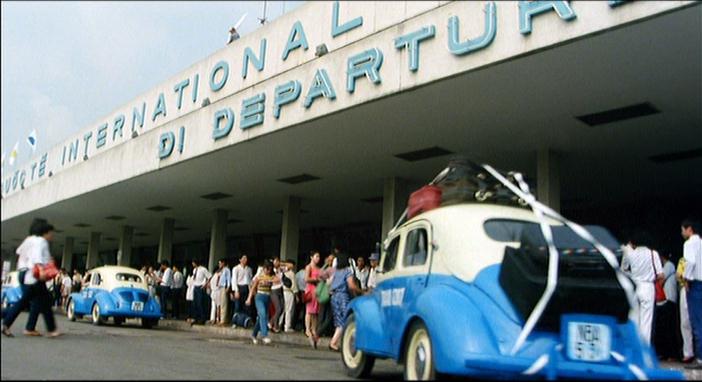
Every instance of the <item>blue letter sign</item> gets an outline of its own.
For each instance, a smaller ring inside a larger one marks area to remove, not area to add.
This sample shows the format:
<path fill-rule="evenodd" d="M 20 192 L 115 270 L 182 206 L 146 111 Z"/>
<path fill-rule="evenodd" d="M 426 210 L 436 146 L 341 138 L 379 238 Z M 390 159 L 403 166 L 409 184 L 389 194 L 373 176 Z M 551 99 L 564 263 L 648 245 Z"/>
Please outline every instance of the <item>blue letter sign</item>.
<path fill-rule="evenodd" d="M 373 48 L 353 56 L 348 59 L 347 74 L 347 91 L 350 93 L 354 93 L 356 78 L 364 76 L 368 77 L 369 80 L 375 84 L 379 84 L 381 81 L 378 71 L 382 64 L 383 60 L 383 54 L 378 48 Z"/>
<path fill-rule="evenodd" d="M 520 32 L 523 34 L 529 34 L 532 30 L 532 16 L 538 15 L 548 11 L 555 10 L 559 17 L 567 21 L 572 20 L 576 18 L 576 14 L 570 7 L 567 1 L 531 1 L 519 0 L 519 14 Z"/>
<path fill-rule="evenodd" d="M 457 55 L 462 55 L 485 48 L 494 40 L 496 32 L 496 25 L 497 21 L 496 12 L 496 6 L 494 1 L 487 3 L 484 10 L 485 14 L 485 25 L 483 34 L 479 37 L 474 39 L 469 39 L 460 43 L 459 32 L 459 20 L 457 16 L 452 16 L 449 20 L 448 26 L 449 42 L 449 49 L 452 54 Z"/>

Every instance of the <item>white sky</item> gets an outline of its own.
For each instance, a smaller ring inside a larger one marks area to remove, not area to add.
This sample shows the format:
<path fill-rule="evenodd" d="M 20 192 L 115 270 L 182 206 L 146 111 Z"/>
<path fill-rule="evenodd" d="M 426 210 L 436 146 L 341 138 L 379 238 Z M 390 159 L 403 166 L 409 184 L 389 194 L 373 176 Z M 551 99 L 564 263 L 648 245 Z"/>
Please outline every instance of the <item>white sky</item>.
<path fill-rule="evenodd" d="M 260 27 L 258 19 L 263 13 L 264 1 L 198 2 L 3 2 L 1 6 L 1 130 L 2 151 L 6 156 L 3 172 L 16 168 L 139 95 L 226 45 L 229 30 L 246 11 L 248 16 L 238 30 L 242 36 Z M 267 1 L 267 15 L 269 21 L 299 6 L 303 1 Z M 37 152 L 33 155 L 25 139 L 34 127 L 37 131 Z M 16 163 L 10 168 L 8 161 L 9 153 L 19 140 L 19 154 Z"/>

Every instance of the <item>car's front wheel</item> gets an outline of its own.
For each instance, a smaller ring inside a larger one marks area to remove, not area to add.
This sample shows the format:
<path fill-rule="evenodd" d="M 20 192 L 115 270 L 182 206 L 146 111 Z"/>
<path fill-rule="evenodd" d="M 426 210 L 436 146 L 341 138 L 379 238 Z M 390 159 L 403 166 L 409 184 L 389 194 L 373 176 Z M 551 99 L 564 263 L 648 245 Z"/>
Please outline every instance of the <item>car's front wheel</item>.
<path fill-rule="evenodd" d="M 98 303 L 97 302 L 93 304 L 92 313 L 92 323 L 95 325 L 103 325 L 106 321 L 105 317 L 101 314 L 100 308 Z"/>
<path fill-rule="evenodd" d="M 75 322 L 76 320 L 75 308 L 75 304 L 73 300 L 71 299 L 68 301 L 66 313 L 69 320 Z"/>
<path fill-rule="evenodd" d="M 370 374 L 375 362 L 375 357 L 369 355 L 356 348 L 356 339 L 357 327 L 354 314 L 351 313 L 343 330 L 341 344 L 341 355 L 342 361 L 346 369 L 347 374 L 354 378 L 367 378 Z"/>
<path fill-rule="evenodd" d="M 420 321 L 416 321 L 411 327 L 406 342 L 404 357 L 404 380 L 435 380 L 437 376 L 434 360 L 434 354 L 430 337 L 425 325 Z"/>

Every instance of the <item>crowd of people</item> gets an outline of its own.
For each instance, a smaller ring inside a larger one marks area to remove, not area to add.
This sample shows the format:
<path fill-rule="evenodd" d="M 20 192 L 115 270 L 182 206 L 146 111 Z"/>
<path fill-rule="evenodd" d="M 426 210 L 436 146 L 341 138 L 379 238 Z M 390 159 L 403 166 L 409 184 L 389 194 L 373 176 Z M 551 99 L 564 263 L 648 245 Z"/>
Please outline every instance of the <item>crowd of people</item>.
<path fill-rule="evenodd" d="M 312 347 L 317 348 L 320 336 L 331 336 L 330 350 L 338 351 L 340 338 L 350 300 L 357 296 L 369 293 L 374 289 L 379 253 L 371 253 L 368 266 L 363 256 L 353 259 L 337 248 L 322 261 L 320 251 L 311 251 L 308 264 L 298 268 L 294 260 L 267 259 L 253 269 L 246 254 L 240 256 L 236 265 L 231 268 L 226 259 L 220 259 L 215 269 L 209 270 L 196 259 L 191 260 L 191 270 L 186 278 L 179 268 L 164 260 L 158 269 L 146 266 L 142 268 L 151 295 L 158 299 L 165 318 L 182 318 L 182 312 L 187 314 L 186 320 L 192 325 L 207 325 L 252 328 L 252 343 L 260 342 L 271 343 L 270 333 L 304 331 Z M 318 293 L 317 288 L 323 289 L 324 297 Z M 187 304 L 185 313 L 182 309 L 183 303 Z"/>
<path fill-rule="evenodd" d="M 634 282 L 636 289 L 636 298 L 638 305 L 638 317 L 634 317 L 644 342 L 653 345 L 660 360 L 679 360 L 687 364 L 689 369 L 702 369 L 702 241 L 700 237 L 700 222 L 690 219 L 681 222 L 681 233 L 685 241 L 683 248 L 683 255 L 675 266 L 671 260 L 671 255 L 667 253 L 659 253 L 650 242 L 650 236 L 644 232 L 636 233 L 626 244 L 620 267 Z"/>
<path fill-rule="evenodd" d="M 252 342 L 270 343 L 269 333 L 303 331 L 311 346 L 316 349 L 321 336 L 331 336 L 329 350 L 337 351 L 351 299 L 369 293 L 375 288 L 379 254 L 371 253 L 368 266 L 364 257 L 352 258 L 346 253 L 336 248 L 323 259 L 319 251 L 310 251 L 306 266 L 298 267 L 293 260 L 266 259 L 253 270 L 246 254 L 240 256 L 236 265 L 230 268 L 227 259 L 219 259 L 216 269 L 210 271 L 196 259 L 191 260 L 192 269 L 186 277 L 180 268 L 164 260 L 157 268 L 145 266 L 141 269 L 151 295 L 159 300 L 165 318 L 182 319 L 184 312 L 190 325 L 210 325 L 252 328 Z M 633 318 L 639 328 L 643 341 L 654 346 L 660 358 L 668 360 L 679 359 L 691 368 L 702 369 L 702 244 L 699 221 L 688 219 L 681 223 L 681 233 L 684 239 L 683 254 L 676 267 L 668 253 L 659 253 L 650 242 L 649 236 L 642 232 L 632 237 L 625 246 L 620 268 L 635 284 L 638 316 Z M 55 276 L 48 277 L 53 261 L 49 252 L 49 243 L 53 238 L 54 228 L 45 219 L 33 219 L 28 236 L 17 249 L 19 278 L 22 295 L 19 302 L 3 313 L 2 335 L 11 336 L 10 328 L 21 311 L 29 307 L 30 313 L 23 334 L 30 336 L 41 336 L 35 327 L 40 313 L 45 317 L 48 338 L 61 335 L 56 326 L 51 305 L 64 308 L 70 293 L 79 291 L 86 280 L 76 269 L 71 276 L 66 269 L 60 269 Z"/>

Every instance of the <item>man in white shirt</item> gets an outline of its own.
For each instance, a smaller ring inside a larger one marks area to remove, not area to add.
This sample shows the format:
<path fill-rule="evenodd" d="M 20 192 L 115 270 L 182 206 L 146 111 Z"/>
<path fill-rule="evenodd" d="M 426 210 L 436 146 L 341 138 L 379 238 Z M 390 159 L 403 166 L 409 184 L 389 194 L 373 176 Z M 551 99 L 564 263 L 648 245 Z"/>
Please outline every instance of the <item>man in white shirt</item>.
<path fill-rule="evenodd" d="M 371 292 L 377 285 L 376 281 L 377 273 L 377 269 L 379 261 L 379 253 L 372 253 L 369 258 L 371 269 L 370 267 L 367 283 L 367 292 Z"/>
<path fill-rule="evenodd" d="M 36 322 L 40 312 L 44 317 L 49 337 L 61 335 L 57 330 L 54 316 L 51 307 L 51 297 L 46 287 L 46 281 L 43 271 L 40 271 L 40 280 L 36 279 L 33 274 L 33 268 L 38 263 L 43 269 L 51 260 L 49 249 L 49 241 L 53 240 L 54 227 L 43 219 L 34 219 L 30 228 L 30 234 L 18 248 L 16 252 L 21 258 L 21 265 L 27 269 L 23 278 L 23 292 L 19 302 L 13 305 L 4 318 L 1 331 L 4 336 L 13 337 L 10 328 L 21 311 L 31 305 L 31 311 L 23 334 L 30 336 L 37 336 L 41 335 L 36 329 Z"/>
<path fill-rule="evenodd" d="M 168 306 L 171 299 L 171 293 L 170 293 L 173 281 L 172 276 L 172 271 L 167 260 L 163 260 L 160 267 L 161 273 L 158 277 L 158 285 L 157 289 L 159 297 L 161 302 L 162 312 L 164 318 L 169 318 L 169 311 Z"/>
<path fill-rule="evenodd" d="M 226 325 L 229 321 L 230 314 L 229 313 L 229 305 L 231 282 L 231 271 L 229 267 L 227 259 L 220 259 L 218 263 L 220 270 L 220 277 L 218 282 L 219 284 L 220 290 L 218 298 L 220 299 L 219 303 L 220 307 L 220 319 L 219 323 L 221 326 Z"/>
<path fill-rule="evenodd" d="M 204 325 L 207 318 L 205 309 L 206 295 L 205 288 L 209 279 L 210 279 L 212 275 L 206 268 L 201 265 L 197 259 L 193 259 L 192 262 L 193 270 L 194 312 L 194 320 L 191 325 L 195 324 Z"/>
<path fill-rule="evenodd" d="M 171 288 L 171 298 L 173 305 L 173 315 L 176 320 L 180 317 L 180 313 L 183 297 L 183 290 L 185 281 L 184 276 L 177 266 L 173 265 L 173 282 Z"/>
<path fill-rule="evenodd" d="M 683 249 L 683 256 L 685 259 L 685 267 L 683 276 L 686 282 L 687 301 L 688 311 L 694 339 L 696 362 L 685 367 L 689 369 L 702 369 L 702 241 L 699 236 L 700 228 L 700 224 L 697 220 L 687 219 L 681 223 L 681 233 L 685 241 Z"/>
<path fill-rule="evenodd" d="M 365 292 L 368 288 L 368 279 L 370 272 L 370 268 L 366 266 L 365 257 L 359 256 L 356 263 L 357 265 L 357 269 L 356 276 L 360 282 L 361 289 Z"/>
<path fill-rule="evenodd" d="M 632 278 L 636 285 L 636 293 L 639 306 L 639 316 L 634 318 L 638 325 L 641 337 L 645 344 L 650 345 L 651 341 L 653 317 L 655 298 L 655 280 L 663 278 L 662 265 L 660 261 L 659 255 L 656 251 L 649 249 L 646 245 L 649 236 L 643 232 L 633 237 L 629 244 L 632 250 L 625 250 L 622 259 L 621 266 L 621 270 Z"/>
<path fill-rule="evenodd" d="M 245 303 L 249 293 L 249 287 L 252 281 L 253 275 L 252 269 L 248 265 L 248 256 L 245 254 L 240 257 L 238 265 L 233 268 L 231 282 L 231 290 L 233 291 L 234 309 L 234 314 L 239 313 L 244 313 L 248 316 L 251 316 L 249 308 Z M 236 324 L 232 318 L 232 327 L 236 327 Z"/>

